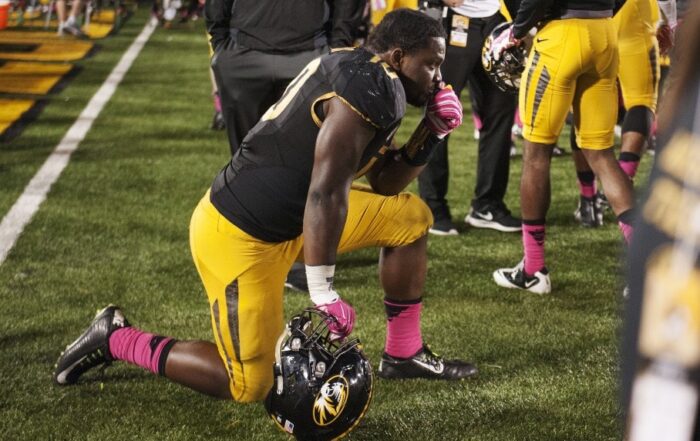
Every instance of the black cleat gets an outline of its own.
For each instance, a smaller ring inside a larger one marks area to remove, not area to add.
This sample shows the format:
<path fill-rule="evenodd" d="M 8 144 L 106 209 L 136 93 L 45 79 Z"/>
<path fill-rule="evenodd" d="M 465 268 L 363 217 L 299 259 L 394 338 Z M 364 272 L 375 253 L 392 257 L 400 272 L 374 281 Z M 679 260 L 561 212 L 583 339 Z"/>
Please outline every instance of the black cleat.
<path fill-rule="evenodd" d="M 477 367 L 470 363 L 459 360 L 447 360 L 433 353 L 427 345 L 424 345 L 422 349 L 416 354 L 409 358 L 395 358 L 385 353 L 383 354 L 379 365 L 378 376 L 385 379 L 401 379 L 422 378 L 442 380 L 459 380 L 475 376 L 478 372 Z"/>
<path fill-rule="evenodd" d="M 58 359 L 53 376 L 55 383 L 62 385 L 74 384 L 83 373 L 94 367 L 104 364 L 109 364 L 113 359 L 109 350 L 109 336 L 117 329 L 130 326 L 119 307 L 110 305 L 97 313 L 91 324 L 74 342 L 67 346 Z"/>
<path fill-rule="evenodd" d="M 598 209 L 601 215 L 607 210 L 611 210 L 610 205 L 610 201 L 609 203 L 608 198 L 602 191 L 598 190 L 598 191 L 595 195 L 595 205 Z"/>
<path fill-rule="evenodd" d="M 595 196 L 596 207 L 597 207 L 601 214 L 605 211 L 611 209 L 610 203 L 604 193 L 598 190 Z"/>
<path fill-rule="evenodd" d="M 215 112 L 210 125 L 210 129 L 218 131 L 223 130 L 226 128 L 225 120 L 224 120 L 222 112 L 216 111 L 218 112 Z"/>
<path fill-rule="evenodd" d="M 584 227 L 591 228 L 595 228 L 603 225 L 603 214 L 601 209 L 599 209 L 596 197 L 591 198 L 587 198 L 583 196 L 580 196 L 579 204 L 574 213 L 574 218 Z"/>

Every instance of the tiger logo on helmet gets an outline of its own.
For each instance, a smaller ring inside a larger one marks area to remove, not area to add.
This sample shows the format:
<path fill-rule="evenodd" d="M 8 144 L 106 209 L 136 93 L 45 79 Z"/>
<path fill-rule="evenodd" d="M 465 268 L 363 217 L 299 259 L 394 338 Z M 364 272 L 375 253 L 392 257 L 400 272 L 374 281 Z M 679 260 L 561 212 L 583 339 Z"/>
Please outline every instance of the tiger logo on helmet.
<path fill-rule="evenodd" d="M 331 378 L 324 383 L 315 401 L 313 411 L 314 422 L 320 426 L 326 426 L 332 423 L 343 411 L 347 400 L 347 396 L 349 387 L 347 381 L 344 377 L 338 375 Z"/>

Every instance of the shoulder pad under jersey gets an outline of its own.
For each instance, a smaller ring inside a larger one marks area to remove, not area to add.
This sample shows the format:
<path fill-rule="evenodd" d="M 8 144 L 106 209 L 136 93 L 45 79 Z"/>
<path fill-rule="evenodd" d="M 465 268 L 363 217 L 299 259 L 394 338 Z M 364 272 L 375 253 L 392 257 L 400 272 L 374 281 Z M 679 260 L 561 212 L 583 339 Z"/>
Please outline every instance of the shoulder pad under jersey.
<path fill-rule="evenodd" d="M 406 101 L 404 89 L 398 76 L 388 65 L 375 56 L 361 49 L 352 50 L 352 56 L 345 57 L 338 63 L 334 77 L 332 81 L 333 89 L 337 96 L 350 106 L 367 121 L 377 128 L 384 129 L 392 125 L 403 117 L 406 109 Z"/>

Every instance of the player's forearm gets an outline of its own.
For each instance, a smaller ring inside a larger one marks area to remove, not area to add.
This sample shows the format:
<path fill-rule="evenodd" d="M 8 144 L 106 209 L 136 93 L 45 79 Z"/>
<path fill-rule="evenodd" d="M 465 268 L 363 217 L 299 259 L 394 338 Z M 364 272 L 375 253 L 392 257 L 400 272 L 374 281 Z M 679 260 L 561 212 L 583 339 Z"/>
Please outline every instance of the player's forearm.
<path fill-rule="evenodd" d="M 348 198 L 349 188 L 332 191 L 310 188 L 307 198 L 303 224 L 304 246 L 304 260 L 307 265 L 331 265 L 335 264 L 337 249 L 347 216 Z"/>
<path fill-rule="evenodd" d="M 407 185 L 421 173 L 431 156 L 434 149 L 445 140 L 430 131 L 423 120 L 421 121 L 408 141 L 399 151 L 392 155 L 387 155 L 384 161 L 373 168 L 368 177 L 374 192 L 385 195 L 394 195 L 404 190 Z"/>
<path fill-rule="evenodd" d="M 389 154 L 377 168 L 373 173 L 368 174 L 368 179 L 373 191 L 379 194 L 387 196 L 395 195 L 403 191 L 420 173 L 424 169 L 425 165 L 417 166 L 410 165 L 402 159 L 399 152 L 396 156 Z"/>
<path fill-rule="evenodd" d="M 405 145 L 395 153 L 387 155 L 384 161 L 373 168 L 368 175 L 371 186 L 375 192 L 385 195 L 394 195 L 404 190 L 407 185 L 420 174 L 432 155 L 433 150 L 445 140 L 441 137 L 437 136 L 426 126 L 426 122 L 422 119 Z"/>

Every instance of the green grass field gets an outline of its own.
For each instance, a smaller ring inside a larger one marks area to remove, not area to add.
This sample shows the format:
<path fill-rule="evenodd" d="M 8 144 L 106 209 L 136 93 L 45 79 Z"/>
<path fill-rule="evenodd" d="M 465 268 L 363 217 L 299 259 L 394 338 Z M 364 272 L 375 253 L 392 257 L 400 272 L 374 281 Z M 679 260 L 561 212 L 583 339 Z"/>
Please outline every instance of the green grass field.
<path fill-rule="evenodd" d="M 156 31 L 0 270 L 0 440 L 284 440 L 260 405 L 243 405 L 206 398 L 132 366 L 117 364 L 102 372 L 91 372 L 76 387 L 53 386 L 50 375 L 59 352 L 89 324 L 95 310 L 113 302 L 122 306 L 131 322 L 144 329 L 187 339 L 211 339 L 207 301 L 191 259 L 188 242 L 189 215 L 229 155 L 225 134 L 208 130 L 212 110 L 204 28 L 202 23 Z M 548 267 L 552 273 L 553 294 L 541 296 L 498 288 L 490 277 L 495 268 L 514 265 L 521 257 L 520 235 L 464 228 L 460 237 L 430 238 L 428 279 L 424 300 L 423 335 L 437 353 L 471 359 L 481 367 L 478 379 L 457 383 L 377 381 L 374 398 L 366 418 L 349 440 L 532 440 L 591 441 L 620 439 L 617 375 L 621 301 L 620 233 L 609 213 L 604 227 L 593 230 L 581 229 L 572 218 L 578 192 L 570 155 L 553 159 L 553 198 L 547 234 Z M 91 58 L 80 62 L 82 70 L 49 104 L 38 119 L 12 142 L 0 145 L 0 213 L 5 214 L 148 19 L 147 7 L 141 9 Z M 383 345 L 385 319 L 376 269 L 378 250 L 363 250 L 339 258 L 336 288 L 358 311 L 357 333 L 376 367 Z M 470 117 L 452 138 L 450 200 L 456 221 L 464 219 L 474 187 L 476 146 Z M 513 160 L 508 205 L 519 214 L 518 184 L 521 160 Z M 304 294 L 286 291 L 287 316 L 310 303 Z M 406 140 L 419 118 L 414 108 L 404 122 L 397 139 Z M 644 182 L 651 159 L 646 156 L 640 182 Z"/>

